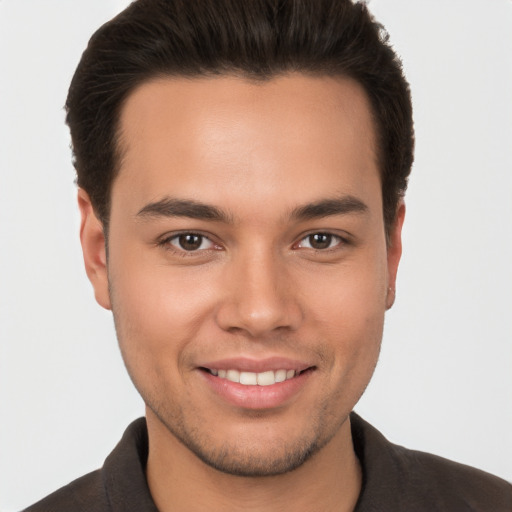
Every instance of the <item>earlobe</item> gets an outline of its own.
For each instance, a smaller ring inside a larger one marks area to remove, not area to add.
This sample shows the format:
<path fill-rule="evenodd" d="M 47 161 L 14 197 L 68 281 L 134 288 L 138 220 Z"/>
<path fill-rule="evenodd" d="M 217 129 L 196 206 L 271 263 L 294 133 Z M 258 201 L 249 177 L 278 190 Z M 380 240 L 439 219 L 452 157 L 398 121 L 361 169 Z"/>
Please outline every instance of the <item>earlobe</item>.
<path fill-rule="evenodd" d="M 89 196 L 85 190 L 79 188 L 78 195 L 78 203 L 81 216 L 80 233 L 80 238 L 86 272 L 94 290 L 96 300 L 100 305 L 106 309 L 111 309 L 111 305 L 109 293 L 105 237 L 102 223 L 97 217 L 92 206 Z"/>
<path fill-rule="evenodd" d="M 388 282 L 386 302 L 386 309 L 390 309 L 394 303 L 396 295 L 396 278 L 399 264 L 402 252 L 402 228 L 405 216 L 405 205 L 403 201 L 401 201 L 398 206 L 394 224 L 393 225 L 390 232 L 387 252 L 388 274 Z"/>

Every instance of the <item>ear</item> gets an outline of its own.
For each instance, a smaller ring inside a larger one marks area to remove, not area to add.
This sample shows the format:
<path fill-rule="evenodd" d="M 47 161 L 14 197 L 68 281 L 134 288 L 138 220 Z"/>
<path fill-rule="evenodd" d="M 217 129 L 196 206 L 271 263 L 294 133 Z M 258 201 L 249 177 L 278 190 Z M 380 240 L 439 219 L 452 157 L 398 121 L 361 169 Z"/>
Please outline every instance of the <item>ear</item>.
<path fill-rule="evenodd" d="M 103 225 L 94 212 L 91 201 L 88 194 L 83 189 L 79 188 L 78 195 L 78 203 L 81 215 L 80 234 L 80 238 L 86 272 L 94 290 L 96 300 L 100 305 L 106 309 L 111 309 L 111 305 L 109 293 L 107 264 L 105 238 Z"/>
<path fill-rule="evenodd" d="M 388 278 L 388 283 L 386 303 L 386 308 L 389 309 L 393 306 L 395 300 L 396 288 L 396 278 L 399 264 L 402 252 L 402 228 L 405 216 L 405 205 L 403 201 L 401 201 L 398 206 L 394 223 L 390 231 L 387 252 Z"/>

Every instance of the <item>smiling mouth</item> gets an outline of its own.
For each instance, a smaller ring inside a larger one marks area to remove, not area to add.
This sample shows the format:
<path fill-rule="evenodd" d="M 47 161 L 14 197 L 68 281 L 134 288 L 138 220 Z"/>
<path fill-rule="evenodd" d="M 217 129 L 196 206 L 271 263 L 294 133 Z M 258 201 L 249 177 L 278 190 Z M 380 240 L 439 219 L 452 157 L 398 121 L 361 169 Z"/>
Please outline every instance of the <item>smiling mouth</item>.
<path fill-rule="evenodd" d="M 216 377 L 244 385 L 251 386 L 268 386 L 290 380 L 305 372 L 312 370 L 313 368 L 311 367 L 304 370 L 293 370 L 279 369 L 274 371 L 272 370 L 256 373 L 255 372 L 241 371 L 234 369 L 217 369 L 203 368 L 201 369 Z"/>

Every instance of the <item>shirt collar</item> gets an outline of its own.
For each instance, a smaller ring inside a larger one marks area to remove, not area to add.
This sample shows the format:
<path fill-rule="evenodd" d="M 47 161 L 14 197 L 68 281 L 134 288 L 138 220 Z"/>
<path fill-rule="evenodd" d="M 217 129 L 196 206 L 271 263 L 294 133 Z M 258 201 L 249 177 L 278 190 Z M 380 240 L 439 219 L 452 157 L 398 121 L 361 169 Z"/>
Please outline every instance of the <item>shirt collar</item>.
<path fill-rule="evenodd" d="M 148 436 L 145 418 L 139 418 L 128 427 L 119 443 L 106 460 L 102 472 L 103 483 L 113 512 L 159 512 L 151 497 L 145 474 L 148 452 Z M 396 471 L 389 470 L 396 464 L 394 446 L 386 440 L 382 434 L 355 413 L 351 413 L 350 417 L 354 449 L 361 464 L 363 476 L 361 492 L 354 512 L 398 509 L 399 501 L 397 490 L 401 486 Z"/>

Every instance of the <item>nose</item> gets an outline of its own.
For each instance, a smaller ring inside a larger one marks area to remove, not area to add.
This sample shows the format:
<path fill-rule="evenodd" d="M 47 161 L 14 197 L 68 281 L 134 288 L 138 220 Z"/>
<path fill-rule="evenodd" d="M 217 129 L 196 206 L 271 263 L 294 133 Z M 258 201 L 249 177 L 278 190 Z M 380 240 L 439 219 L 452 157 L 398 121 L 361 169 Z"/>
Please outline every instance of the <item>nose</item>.
<path fill-rule="evenodd" d="M 276 331 L 296 331 L 303 320 L 303 311 L 299 304 L 297 285 L 294 281 L 284 262 L 274 255 L 270 254 L 265 254 L 261 252 L 244 257 L 241 254 L 237 261 L 232 261 L 225 273 L 223 287 L 226 292 L 216 314 L 217 323 L 224 330 L 231 332 L 242 332 L 253 338 L 262 338 Z"/>

